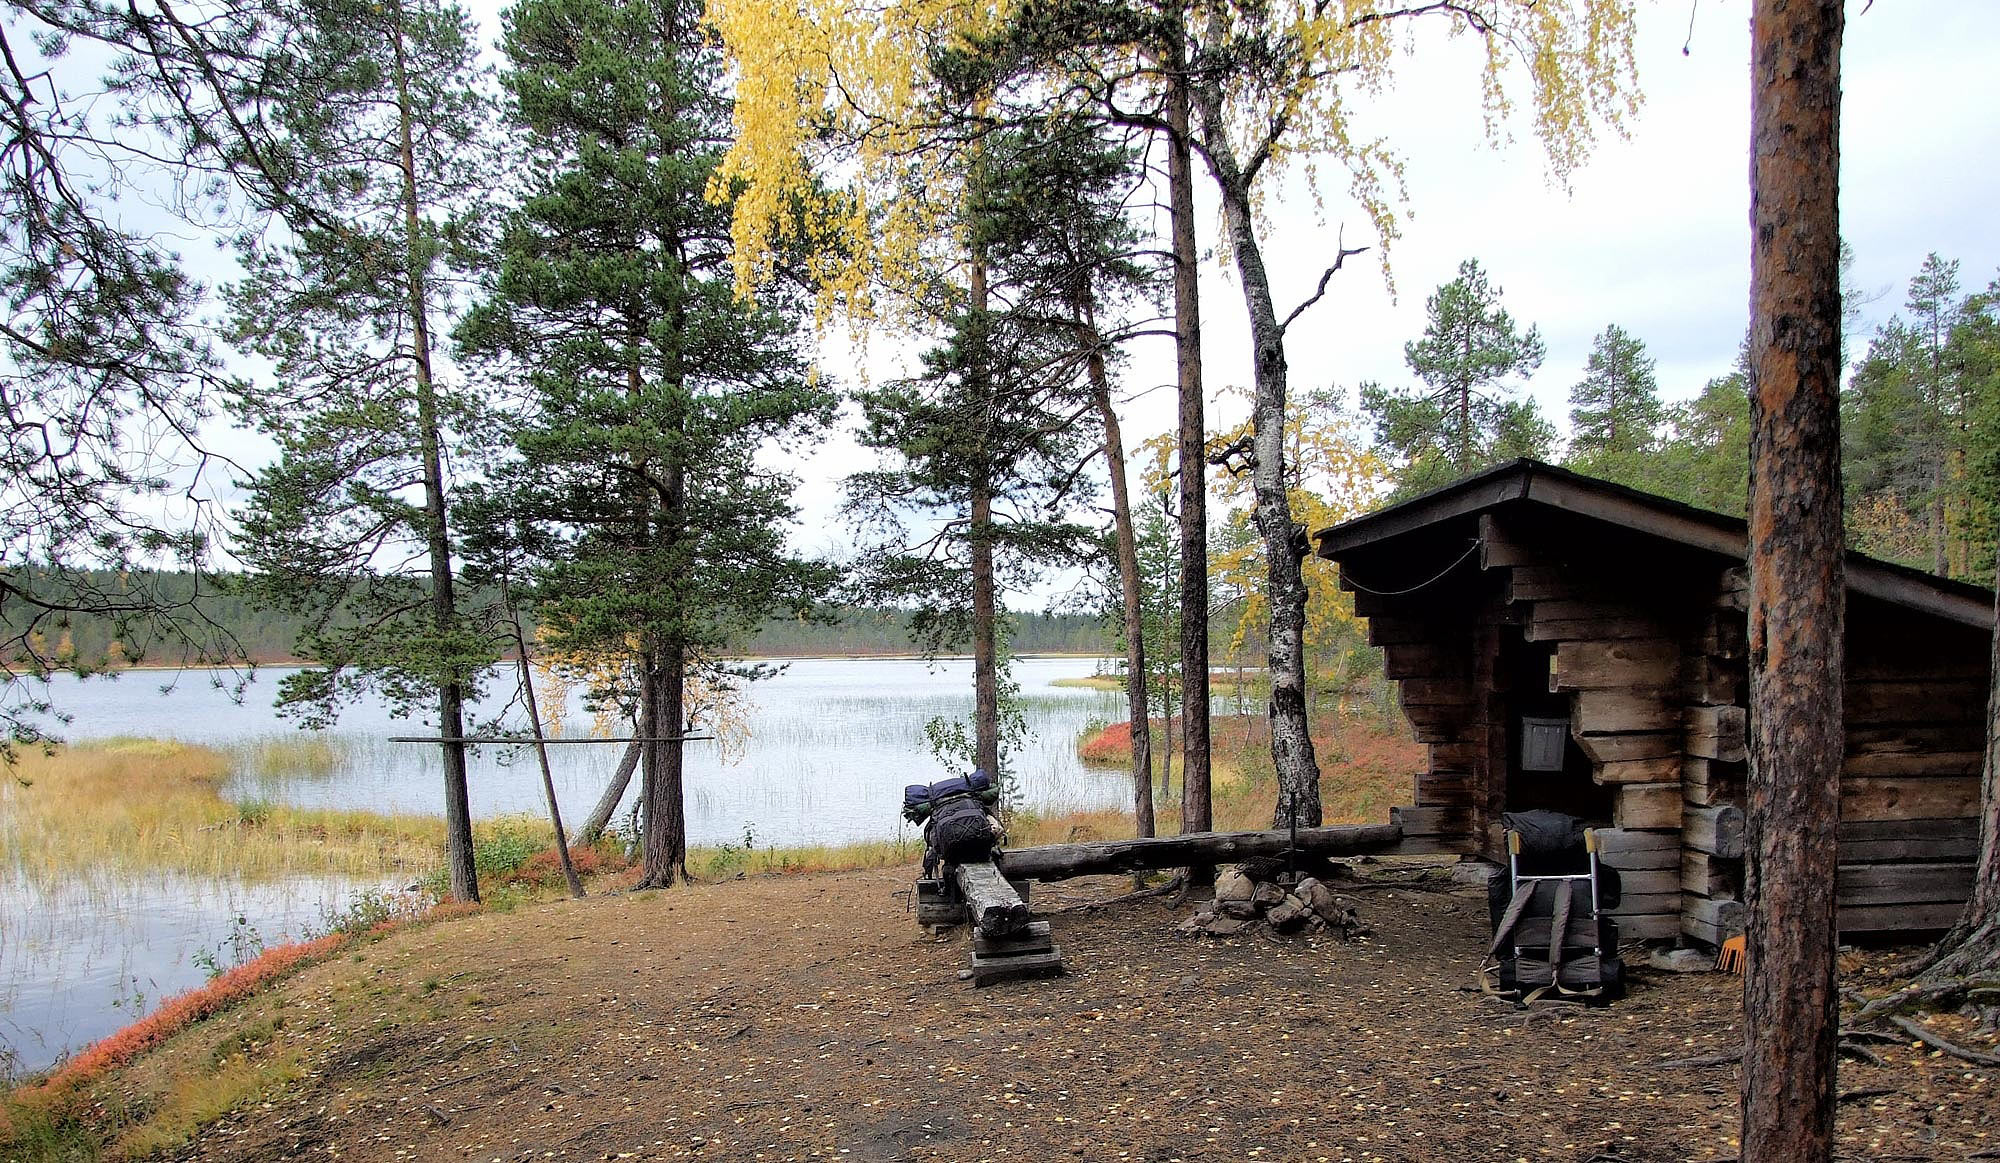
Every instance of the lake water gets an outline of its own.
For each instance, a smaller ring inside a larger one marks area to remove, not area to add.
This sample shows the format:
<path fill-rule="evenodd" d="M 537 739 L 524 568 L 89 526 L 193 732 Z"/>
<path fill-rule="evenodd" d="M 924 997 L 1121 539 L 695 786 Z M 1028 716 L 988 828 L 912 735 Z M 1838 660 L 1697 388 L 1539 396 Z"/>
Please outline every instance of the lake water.
<path fill-rule="evenodd" d="M 185 878 L 112 878 L 85 872 L 57 887 L 35 887 L 11 868 L 0 868 L 0 1068 L 37 1069 L 140 1016 L 160 999 L 204 982 L 211 966 L 322 923 L 359 887 L 351 882 L 306 880 L 259 884 Z M 916 836 L 899 818 L 902 786 L 956 774 L 928 752 L 923 726 L 936 716 L 970 718 L 969 660 L 809 659 L 789 662 L 778 676 L 749 685 L 743 707 L 748 733 L 738 757 L 726 758 L 713 740 L 687 743 L 687 806 L 690 843 L 784 845 Z M 165 738 L 214 746 L 238 758 L 229 791 L 233 798 L 442 815 L 442 773 L 436 746 L 387 742 L 389 735 L 436 735 L 435 725 L 395 717 L 376 703 L 350 708 L 333 728 L 313 735 L 329 758 L 308 771 L 263 760 L 302 732 L 271 709 L 282 668 L 260 670 L 240 702 L 209 672 L 130 672 L 114 680 L 57 680 L 49 697 L 74 719 L 61 733 L 74 740 L 120 737 Z M 1045 812 L 1124 804 L 1130 790 L 1122 771 L 1085 769 L 1076 758 L 1076 742 L 1090 725 L 1124 718 L 1121 694 L 1049 684 L 1098 672 L 1099 659 L 1025 657 L 1014 662 L 1028 734 L 1009 764 L 1016 802 Z M 545 812 L 539 772 L 529 749 L 481 746 L 472 757 L 469 792 L 476 817 Z M 595 804 L 624 747 L 620 744 L 577 744 L 549 748 L 559 804 L 572 827 Z M 579 694 L 564 715 L 571 734 L 589 733 Z M 505 710 L 498 692 L 477 717 L 489 719 Z M 620 815 L 638 791 L 635 777 Z"/>

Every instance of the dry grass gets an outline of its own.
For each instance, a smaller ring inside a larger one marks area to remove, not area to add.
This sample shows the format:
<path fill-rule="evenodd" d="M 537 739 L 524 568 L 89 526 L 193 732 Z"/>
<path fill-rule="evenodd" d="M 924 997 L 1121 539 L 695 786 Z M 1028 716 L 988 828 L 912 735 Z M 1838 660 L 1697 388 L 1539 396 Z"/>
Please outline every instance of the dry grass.
<path fill-rule="evenodd" d="M 29 878 L 48 882 L 92 868 L 119 872 L 170 871 L 202 876 L 260 879 L 297 875 L 418 876 L 438 865 L 443 839 L 442 821 L 365 812 L 298 808 L 260 802 L 232 804 L 220 793 L 232 767 L 228 756 L 208 748 L 174 742 L 115 740 L 64 748 L 51 755 L 28 754 L 0 780 L 0 862 L 12 862 Z"/>
<path fill-rule="evenodd" d="M 1414 775 L 1425 763 L 1425 747 L 1411 739 L 1400 718 L 1386 723 L 1378 716 L 1365 712 L 1351 715 L 1325 714 L 1314 719 L 1312 732 L 1320 767 L 1323 818 L 1328 824 L 1386 822 L 1389 807 L 1411 802 Z M 1268 729 L 1262 716 L 1227 716 L 1213 720 L 1211 785 L 1214 825 L 1221 830 L 1248 830 L 1269 827 L 1276 802 L 1275 778 L 1269 751 Z M 1079 757 L 1093 766 L 1121 767 L 1130 761 L 1130 724 L 1119 721 L 1079 742 Z M 1154 719 L 1155 771 L 1159 770 L 1164 754 L 1164 723 Z M 1162 829 L 1172 829 L 1174 813 L 1158 799 Z M 1179 763 L 1175 763 L 1174 780 L 1179 778 Z M 1171 786 L 1177 803 L 1178 782 Z M 1122 817 L 1129 830 L 1129 815 Z"/>

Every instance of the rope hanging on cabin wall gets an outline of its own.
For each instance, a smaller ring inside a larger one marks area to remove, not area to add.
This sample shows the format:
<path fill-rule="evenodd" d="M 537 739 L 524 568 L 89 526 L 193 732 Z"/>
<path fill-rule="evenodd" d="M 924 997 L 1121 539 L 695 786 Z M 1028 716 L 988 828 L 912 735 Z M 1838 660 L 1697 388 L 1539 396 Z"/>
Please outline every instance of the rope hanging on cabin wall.
<path fill-rule="evenodd" d="M 1388 597 L 1401 596 L 1416 592 L 1442 580 L 1477 551 L 1480 543 L 1477 537 L 1470 539 L 1467 550 L 1431 578 L 1412 586 L 1398 590 L 1383 590 L 1375 589 L 1356 581 L 1346 569 L 1342 568 L 1341 577 L 1344 583 L 1354 589 L 1375 596 Z"/>

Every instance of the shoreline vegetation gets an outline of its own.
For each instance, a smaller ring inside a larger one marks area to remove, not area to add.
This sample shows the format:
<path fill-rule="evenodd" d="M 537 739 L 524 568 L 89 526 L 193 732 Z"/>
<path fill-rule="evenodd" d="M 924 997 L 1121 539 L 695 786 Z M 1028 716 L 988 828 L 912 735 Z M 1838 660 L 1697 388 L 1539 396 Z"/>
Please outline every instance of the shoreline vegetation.
<path fill-rule="evenodd" d="M 337 750 L 313 734 L 267 741 L 233 752 L 171 740 L 111 739 L 58 747 L 53 754 L 24 751 L 0 787 L 0 858 L 37 883 L 89 871 L 134 874 L 168 872 L 250 881 L 328 875 L 423 884 L 440 870 L 444 821 L 435 816 L 292 806 L 263 799 L 231 799 L 224 790 L 237 769 L 269 773 L 321 771 L 340 761 Z M 1423 749 L 1385 717 L 1365 713 L 1317 716 L 1314 734 L 1321 755 L 1326 818 L 1331 821 L 1376 821 L 1406 798 Z M 698 880 L 883 867 L 919 859 L 921 837 L 907 830 L 894 837 L 819 845 L 711 844 L 690 848 L 690 870 Z M 1218 716 L 1214 722 L 1216 827 L 1262 827 L 1268 822 L 1274 786 L 1262 716 Z M 481 874 L 504 891 L 557 891 L 562 884 L 545 818 L 524 814 L 477 820 L 475 838 Z M 1116 837 L 1131 831 L 1129 808 L 1014 811 L 1009 841 L 1016 846 Z M 1077 741 L 1080 759 L 1096 768 L 1123 766 L 1129 754 L 1129 725 L 1119 721 L 1090 731 Z M 623 838 L 613 833 L 580 855 L 589 876 L 613 879 L 626 870 Z M 1154 738 L 1166 739 L 1164 724 L 1155 718 Z"/>
<path fill-rule="evenodd" d="M 235 574 L 201 578 L 182 572 L 135 571 L 130 576 L 104 571 L 80 575 L 107 594 L 142 589 L 164 601 L 184 601 L 197 619 L 216 628 L 214 645 L 230 656 L 200 658 L 169 652 L 111 618 L 77 614 L 60 627 L 28 635 L 22 643 L 53 671 L 93 673 L 131 669 L 182 669 L 223 665 L 262 666 L 313 665 L 295 654 L 305 624 L 303 617 L 255 605 Z M 743 658 L 918 657 L 909 611 L 857 606 L 836 609 L 830 622 L 769 619 L 738 648 Z M 1108 621 L 1094 613 L 1010 612 L 1010 647 L 1017 656 L 1054 655 L 1108 656 L 1117 652 Z M 59 579 L 31 567 L 22 571 L 18 583 L 53 600 L 64 597 Z M 475 589 L 466 596 L 471 607 L 498 597 Z"/>
<path fill-rule="evenodd" d="M 166 1000 L 156 1011 L 16 1086 L 0 1103 L 0 1143 L 30 1158 L 137 1158 L 185 1142 L 207 1122 L 292 1082 L 303 1064 L 242 1053 L 219 1058 L 202 1078 L 186 1078 L 165 1102 L 106 1141 L 91 1126 L 103 1082 L 176 1033 L 303 969 L 407 927 L 565 897 L 545 821 L 527 815 L 480 821 L 475 828 L 482 878 L 491 890 L 483 906 L 435 905 L 442 867 L 442 819 L 231 801 L 223 791 L 237 765 L 310 767 L 328 761 L 309 737 L 230 752 L 178 742 L 120 739 L 61 747 L 52 755 L 26 754 L 0 790 L 0 856 L 30 878 L 168 871 L 248 879 L 333 873 L 364 879 L 412 878 L 432 891 L 396 896 L 364 894 L 307 940 L 267 948 L 238 965 L 220 967 L 210 984 Z M 1322 716 L 1316 722 L 1329 821 L 1383 820 L 1389 805 L 1405 801 L 1423 749 L 1383 715 Z M 921 839 L 906 833 L 894 839 L 812 846 L 715 845 L 690 850 L 695 882 L 904 866 L 921 858 Z M 1262 716 L 1229 716 L 1215 721 L 1215 826 L 1220 829 L 1267 827 L 1274 786 Z M 1015 811 L 1008 841 L 1014 847 L 1115 838 L 1131 833 L 1129 810 Z M 575 853 L 592 895 L 628 890 L 637 874 L 616 835 Z M 1121 722 L 1087 731 L 1077 744 L 1086 763 L 1122 763 L 1129 750 L 1129 724 Z M 1175 813 L 1165 812 L 1162 832 L 1171 832 Z"/>

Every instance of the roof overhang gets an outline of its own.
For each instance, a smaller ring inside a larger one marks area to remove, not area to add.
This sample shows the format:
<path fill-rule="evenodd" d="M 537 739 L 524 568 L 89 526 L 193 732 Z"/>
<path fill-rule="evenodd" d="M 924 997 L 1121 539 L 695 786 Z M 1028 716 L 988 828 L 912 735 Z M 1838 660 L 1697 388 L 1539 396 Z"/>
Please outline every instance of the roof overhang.
<path fill-rule="evenodd" d="M 1738 561 L 1747 560 L 1747 522 L 1532 460 L 1516 460 L 1384 509 L 1320 531 L 1315 537 L 1318 555 L 1337 561 L 1356 552 L 1456 518 L 1485 512 L 1514 503 L 1526 503 L 1590 519 Z M 1849 591 L 1990 631 L 1994 623 L 1994 594 L 1982 587 L 1939 577 L 1849 551 L 1845 560 Z"/>

